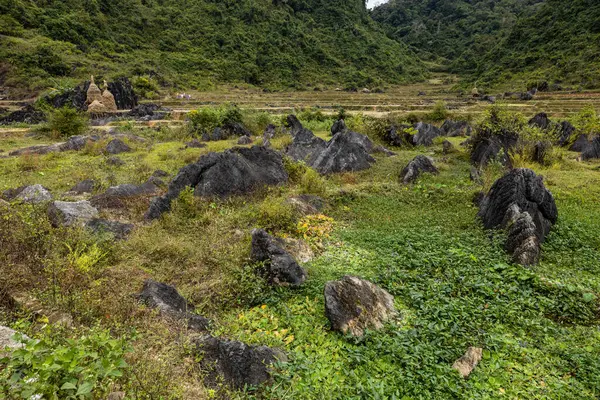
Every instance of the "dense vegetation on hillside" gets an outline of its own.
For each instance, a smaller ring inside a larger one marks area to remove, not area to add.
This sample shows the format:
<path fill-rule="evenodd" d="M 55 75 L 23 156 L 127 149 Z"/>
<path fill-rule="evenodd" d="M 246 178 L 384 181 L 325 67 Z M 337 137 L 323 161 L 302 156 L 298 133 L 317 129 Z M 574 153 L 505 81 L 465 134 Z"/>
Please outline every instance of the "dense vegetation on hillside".
<path fill-rule="evenodd" d="M 562 81 L 589 87 L 599 85 L 600 51 L 600 4 L 592 0 L 561 1 L 557 0 L 439 0 L 433 1 L 392 0 L 372 10 L 372 17 L 384 26 L 389 36 L 410 46 L 424 58 L 437 61 L 447 66 L 454 72 L 465 75 L 488 85 L 522 78 L 523 80 L 538 79 Z"/>
<path fill-rule="evenodd" d="M 71 76 L 81 78 L 92 73 L 99 75 L 133 75 L 148 76 L 160 84 L 179 83 L 187 87 L 207 87 L 220 82 L 246 83 L 263 86 L 298 86 L 308 84 L 344 84 L 351 87 L 376 86 L 385 82 L 401 83 L 422 78 L 423 70 L 419 62 L 405 47 L 387 38 L 370 18 L 362 0 L 343 1 L 303 0 L 246 0 L 236 1 L 178 0 L 167 2 L 156 0 L 97 0 L 93 1 L 57 0 L 43 2 L 19 0 L 0 0 L 0 61 L 0 85 L 27 85 L 31 88 L 44 87 L 55 77 Z"/>

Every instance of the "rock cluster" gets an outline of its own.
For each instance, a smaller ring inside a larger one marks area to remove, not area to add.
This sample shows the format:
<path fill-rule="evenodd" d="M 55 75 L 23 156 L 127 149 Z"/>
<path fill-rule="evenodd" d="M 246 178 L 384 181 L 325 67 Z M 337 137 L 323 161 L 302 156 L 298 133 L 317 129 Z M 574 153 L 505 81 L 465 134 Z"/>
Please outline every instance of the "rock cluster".
<path fill-rule="evenodd" d="M 515 262 L 524 265 L 532 265 L 538 263 L 540 251 L 540 244 L 544 241 L 552 226 L 557 222 L 558 212 L 553 196 L 544 185 L 542 178 L 529 169 L 514 169 L 496 181 L 488 193 L 481 202 L 478 215 L 486 229 L 508 229 L 508 238 L 506 244 L 507 251 L 512 255 Z"/>
<path fill-rule="evenodd" d="M 466 121 L 460 121 L 446 120 L 443 124 L 440 129 L 443 136 L 450 137 L 458 137 L 471 136 L 472 130 L 470 124 Z"/>
<path fill-rule="evenodd" d="M 327 142 L 313 134 L 310 130 L 306 129 L 293 114 L 287 118 L 294 141 L 285 150 L 286 154 L 295 160 L 304 162 L 322 174 L 357 171 L 368 169 L 375 160 L 370 154 L 375 151 L 375 147 L 368 137 L 346 129 L 338 132 Z"/>

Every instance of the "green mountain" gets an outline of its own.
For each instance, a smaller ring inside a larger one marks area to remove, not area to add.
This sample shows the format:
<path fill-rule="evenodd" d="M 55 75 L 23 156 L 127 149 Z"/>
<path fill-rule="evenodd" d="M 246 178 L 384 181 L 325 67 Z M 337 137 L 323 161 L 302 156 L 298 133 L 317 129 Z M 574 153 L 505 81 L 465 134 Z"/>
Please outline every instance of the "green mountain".
<path fill-rule="evenodd" d="M 423 58 L 438 62 L 453 72 L 465 75 L 469 81 L 477 81 L 485 85 L 496 85 L 504 82 L 539 79 L 566 82 L 586 86 L 600 86 L 600 3 L 595 0 L 577 0 L 571 1 L 551 0 L 391 0 L 371 11 L 372 18 L 382 24 L 389 37 L 407 44 Z"/>
<path fill-rule="evenodd" d="M 262 86 L 303 86 L 307 84 L 343 84 L 349 87 L 374 86 L 386 83 L 401 83 L 423 79 L 424 71 L 421 62 L 403 45 L 389 39 L 370 17 L 362 0 L 88 0 L 0 0 L 0 85 L 27 86 L 31 89 L 43 88 L 55 79 L 65 77 L 81 78 L 93 74 L 102 76 L 129 75 L 147 76 L 158 84 L 202 88 L 224 82 L 252 84 Z"/>

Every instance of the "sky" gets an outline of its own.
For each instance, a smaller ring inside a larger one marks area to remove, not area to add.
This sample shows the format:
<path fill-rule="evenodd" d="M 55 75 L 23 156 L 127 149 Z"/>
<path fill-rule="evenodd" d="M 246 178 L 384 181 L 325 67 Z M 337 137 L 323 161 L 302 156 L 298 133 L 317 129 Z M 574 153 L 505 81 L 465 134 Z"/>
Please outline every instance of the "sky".
<path fill-rule="evenodd" d="M 367 0 L 367 7 L 370 9 L 377 5 L 378 5 L 387 1 L 388 0 Z"/>

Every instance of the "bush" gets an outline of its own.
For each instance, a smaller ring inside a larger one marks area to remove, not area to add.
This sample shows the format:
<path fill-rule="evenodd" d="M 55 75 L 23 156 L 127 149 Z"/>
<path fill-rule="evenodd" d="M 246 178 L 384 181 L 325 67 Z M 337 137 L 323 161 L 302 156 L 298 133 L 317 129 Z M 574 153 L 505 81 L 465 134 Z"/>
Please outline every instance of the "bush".
<path fill-rule="evenodd" d="M 53 138 L 66 138 L 78 135 L 83 134 L 87 128 L 88 124 L 87 116 L 73 108 L 66 107 L 50 111 L 48 118 L 48 122 L 44 124 L 39 128 L 39 132 L 47 135 Z"/>
<path fill-rule="evenodd" d="M 310 168 L 306 168 L 305 172 L 302 174 L 300 182 L 301 190 L 302 194 L 312 194 L 322 196 L 326 194 L 327 190 L 327 186 L 325 180 L 320 176 L 318 172 Z"/>
<path fill-rule="evenodd" d="M 297 220 L 297 216 L 293 207 L 281 198 L 275 198 L 267 197 L 259 206 L 256 220 L 260 226 L 269 231 L 285 231 L 290 232 L 294 230 Z"/>
<path fill-rule="evenodd" d="M 112 338 L 108 331 L 96 328 L 77 339 L 63 339 L 48 329 L 40 339 L 26 339 L 22 336 L 17 337 L 25 346 L 13 351 L 10 356 L 0 359 L 0 363 L 6 366 L 0 373 L 0 393 L 23 399 L 54 398 L 92 398 L 108 391 L 113 383 L 121 378 L 128 366 L 124 358 L 125 354 L 131 350 L 125 340 Z"/>
<path fill-rule="evenodd" d="M 196 134 L 201 134 L 205 132 L 210 132 L 216 128 L 228 123 L 243 123 L 243 116 L 241 111 L 237 106 L 229 104 L 225 104 L 218 107 L 205 107 L 189 112 L 187 116 L 190 130 Z"/>
<path fill-rule="evenodd" d="M 431 113 L 427 114 L 425 119 L 436 122 L 441 121 L 443 121 L 449 118 L 450 114 L 447 110 L 446 105 L 446 103 L 442 101 L 437 101 Z"/>

